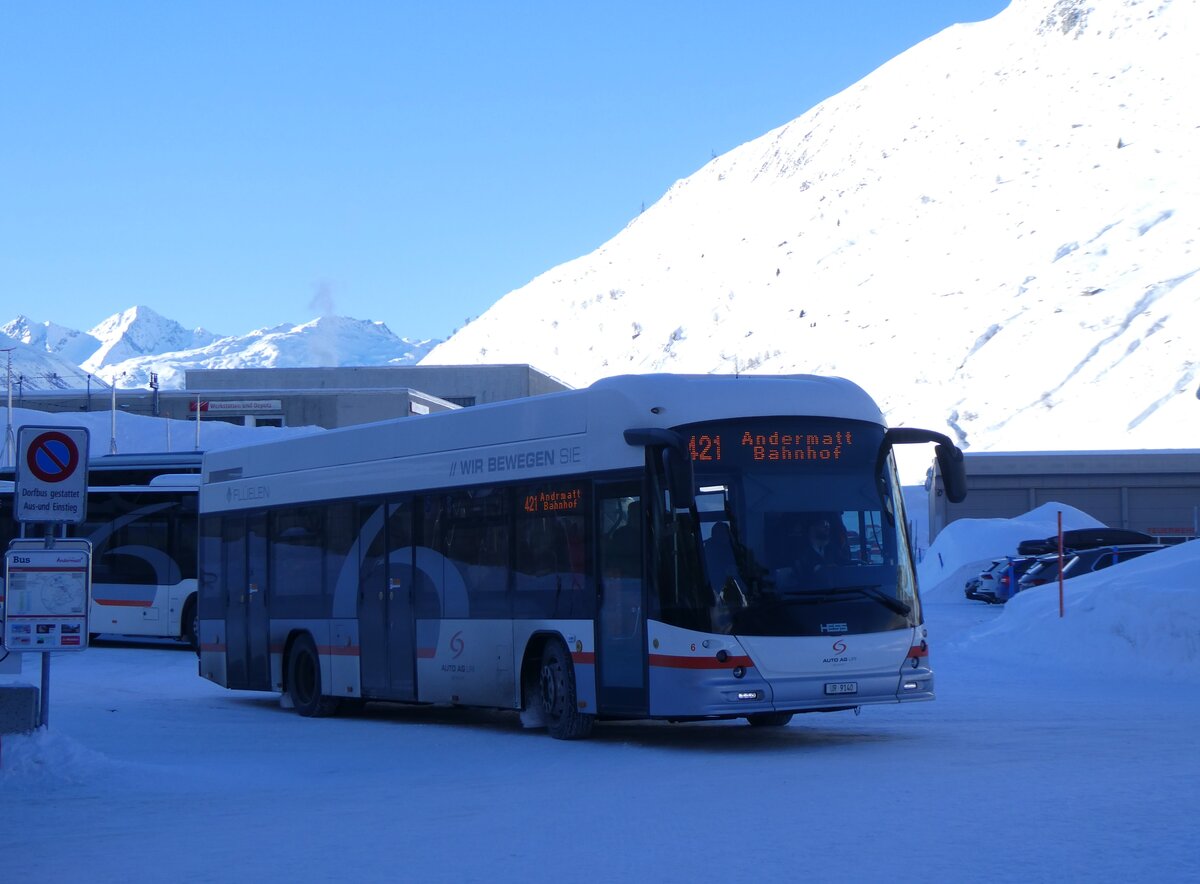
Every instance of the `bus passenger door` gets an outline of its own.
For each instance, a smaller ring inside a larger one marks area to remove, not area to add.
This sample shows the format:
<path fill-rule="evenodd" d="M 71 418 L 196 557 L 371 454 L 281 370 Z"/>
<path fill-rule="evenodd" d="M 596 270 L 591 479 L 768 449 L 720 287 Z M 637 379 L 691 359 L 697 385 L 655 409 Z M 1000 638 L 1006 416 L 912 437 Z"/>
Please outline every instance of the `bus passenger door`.
<path fill-rule="evenodd" d="M 598 703 L 600 712 L 644 714 L 648 711 L 644 541 L 644 527 L 641 510 L 641 485 L 637 482 L 596 484 L 597 573 L 600 584 L 600 601 L 597 619 L 597 653 Z"/>
<path fill-rule="evenodd" d="M 412 576 L 412 531 L 411 504 L 371 504 L 360 507 L 359 516 L 361 552 L 358 617 L 359 623 L 361 682 L 365 696 L 395 700 L 416 700 L 415 672 L 414 623 L 411 598 Z"/>
<path fill-rule="evenodd" d="M 246 590 L 247 688 L 254 690 L 272 690 L 270 656 L 270 633 L 268 597 L 267 540 L 267 517 L 264 512 L 249 516 L 246 543 L 247 561 Z"/>
<path fill-rule="evenodd" d="M 224 517 L 221 526 L 221 571 L 225 597 L 226 653 L 227 687 L 234 689 L 248 689 L 247 660 L 246 574 L 246 518 L 239 514 Z"/>

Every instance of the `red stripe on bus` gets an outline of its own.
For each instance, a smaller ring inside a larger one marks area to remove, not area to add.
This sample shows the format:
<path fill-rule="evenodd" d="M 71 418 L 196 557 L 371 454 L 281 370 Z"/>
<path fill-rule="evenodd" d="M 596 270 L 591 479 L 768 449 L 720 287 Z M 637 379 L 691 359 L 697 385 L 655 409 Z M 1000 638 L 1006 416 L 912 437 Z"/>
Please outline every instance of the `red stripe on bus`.
<path fill-rule="evenodd" d="M 227 649 L 225 643 L 211 643 L 203 644 L 199 645 L 202 652 L 211 652 L 224 653 Z"/>
<path fill-rule="evenodd" d="M 317 653 L 337 656 L 359 656 L 360 651 L 358 646 L 320 646 Z"/>
<path fill-rule="evenodd" d="M 337 656 L 359 656 L 360 650 L 358 646 L 349 646 L 341 645 L 339 646 L 318 646 L 317 650 L 319 654 Z M 272 643 L 269 647 L 270 654 L 282 654 L 285 649 L 285 645 Z"/>
<path fill-rule="evenodd" d="M 649 655 L 649 665 L 665 668 L 696 669 L 731 669 L 739 666 L 747 668 L 753 668 L 753 663 L 749 657 L 729 657 L 723 662 L 711 656 L 699 657 L 653 654 Z"/>
<path fill-rule="evenodd" d="M 595 656 L 594 652 L 572 652 L 571 656 L 574 663 L 584 665 L 594 665 L 595 661 Z"/>
<path fill-rule="evenodd" d="M 149 607 L 153 606 L 153 601 L 110 599 L 92 598 L 97 605 L 106 606 L 126 606 Z"/>
<path fill-rule="evenodd" d="M 436 648 L 428 647 L 430 648 L 417 648 L 416 655 L 418 659 L 433 659 L 436 655 Z"/>

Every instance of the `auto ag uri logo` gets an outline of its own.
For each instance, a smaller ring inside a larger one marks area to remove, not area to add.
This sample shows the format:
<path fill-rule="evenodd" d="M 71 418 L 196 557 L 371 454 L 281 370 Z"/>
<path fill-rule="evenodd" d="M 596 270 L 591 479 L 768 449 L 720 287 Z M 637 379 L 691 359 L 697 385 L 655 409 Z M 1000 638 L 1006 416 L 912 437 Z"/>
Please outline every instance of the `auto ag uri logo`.
<path fill-rule="evenodd" d="M 449 647 L 453 652 L 452 660 L 460 657 L 465 649 L 465 644 L 460 630 L 454 634 L 450 640 Z"/>
<path fill-rule="evenodd" d="M 841 640 L 838 640 L 833 643 L 832 648 L 835 654 L 840 655 L 844 654 L 847 650 L 847 646 L 845 642 Z"/>

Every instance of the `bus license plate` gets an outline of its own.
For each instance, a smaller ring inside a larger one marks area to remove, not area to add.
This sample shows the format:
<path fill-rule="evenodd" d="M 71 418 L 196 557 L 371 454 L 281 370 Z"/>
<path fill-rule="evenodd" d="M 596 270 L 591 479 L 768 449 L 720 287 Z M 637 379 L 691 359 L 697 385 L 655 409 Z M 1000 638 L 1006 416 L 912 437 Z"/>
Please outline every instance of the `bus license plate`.
<path fill-rule="evenodd" d="M 851 682 L 843 682 L 841 683 L 825 683 L 824 690 L 826 695 L 834 695 L 857 694 L 857 683 Z"/>

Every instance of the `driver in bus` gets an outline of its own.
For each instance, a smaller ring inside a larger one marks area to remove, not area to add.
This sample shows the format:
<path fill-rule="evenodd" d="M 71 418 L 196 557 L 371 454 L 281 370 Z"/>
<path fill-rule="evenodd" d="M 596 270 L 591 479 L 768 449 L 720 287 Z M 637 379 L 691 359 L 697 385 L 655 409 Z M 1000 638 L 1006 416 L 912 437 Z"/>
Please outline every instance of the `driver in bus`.
<path fill-rule="evenodd" d="M 783 582 L 795 585 L 811 585 L 821 570 L 829 566 L 847 564 L 850 560 L 844 541 L 844 532 L 836 532 L 842 525 L 836 514 L 822 513 L 804 513 L 794 522 L 789 533 L 792 561 L 789 569 L 791 580 Z"/>

